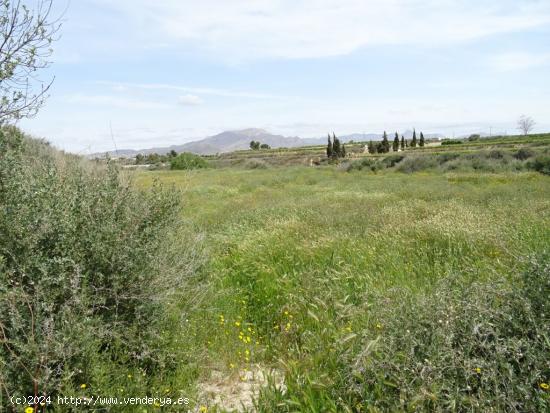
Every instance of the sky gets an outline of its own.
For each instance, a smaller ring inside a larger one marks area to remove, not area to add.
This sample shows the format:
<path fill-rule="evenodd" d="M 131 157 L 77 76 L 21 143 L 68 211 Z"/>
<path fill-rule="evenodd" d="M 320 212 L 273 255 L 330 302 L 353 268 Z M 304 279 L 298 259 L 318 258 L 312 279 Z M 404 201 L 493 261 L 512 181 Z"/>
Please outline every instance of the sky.
<path fill-rule="evenodd" d="M 338 135 L 413 129 L 443 133 L 450 137 L 473 133 L 517 133 L 516 122 L 522 113 L 533 117 L 537 123 L 535 131 L 550 131 L 550 0 L 144 0 L 55 0 L 54 13 L 64 16 L 60 39 L 53 44 L 52 66 L 39 75 L 46 81 L 55 77 L 48 101 L 36 117 L 20 121 L 21 128 L 67 151 L 84 154 L 117 149 L 136 149 L 180 144 L 228 130 L 256 127 L 287 136 L 321 137 L 333 131 Z"/>

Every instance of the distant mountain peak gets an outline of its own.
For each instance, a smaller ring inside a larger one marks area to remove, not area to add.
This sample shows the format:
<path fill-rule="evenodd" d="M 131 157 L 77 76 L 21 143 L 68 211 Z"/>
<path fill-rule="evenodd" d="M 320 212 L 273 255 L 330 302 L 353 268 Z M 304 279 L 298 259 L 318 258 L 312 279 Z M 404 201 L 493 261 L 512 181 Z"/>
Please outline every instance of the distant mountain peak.
<path fill-rule="evenodd" d="M 125 149 L 109 152 L 110 156 L 134 157 L 138 154 L 144 155 L 154 153 L 165 154 L 173 150 L 179 153 L 184 152 L 190 152 L 203 155 L 207 155 L 248 149 L 252 140 L 267 144 L 272 148 L 289 147 L 297 147 L 311 145 L 321 145 L 326 143 L 326 137 L 318 138 L 309 138 L 289 137 L 273 134 L 261 128 L 245 128 L 245 129 L 225 131 L 213 136 L 180 145 L 174 145 L 167 147 L 158 147 L 139 150 Z M 356 133 L 354 134 L 338 136 L 342 142 L 356 141 L 380 140 L 383 134 L 363 134 Z M 412 134 L 412 130 L 408 130 L 403 133 L 406 139 L 409 139 Z M 428 138 L 442 136 L 437 134 L 423 134 Z M 106 153 L 90 154 L 90 157 L 101 157 Z"/>
<path fill-rule="evenodd" d="M 247 129 L 235 130 L 231 130 L 230 132 L 238 134 L 240 134 L 252 137 L 256 136 L 270 134 L 265 129 L 257 128 L 245 128 Z"/>

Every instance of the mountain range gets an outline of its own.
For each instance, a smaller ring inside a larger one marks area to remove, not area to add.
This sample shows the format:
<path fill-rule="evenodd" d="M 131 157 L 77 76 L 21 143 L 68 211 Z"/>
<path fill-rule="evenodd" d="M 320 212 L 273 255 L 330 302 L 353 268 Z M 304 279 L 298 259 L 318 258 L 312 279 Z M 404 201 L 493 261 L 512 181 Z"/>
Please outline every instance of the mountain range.
<path fill-rule="evenodd" d="M 327 137 L 317 138 L 310 138 L 288 137 L 272 134 L 263 129 L 253 128 L 240 130 L 228 131 L 199 140 L 179 145 L 174 145 L 166 147 L 156 147 L 138 150 L 130 149 L 123 149 L 106 152 L 112 157 L 134 157 L 139 154 L 145 155 L 155 153 L 162 154 L 166 154 L 173 150 L 178 153 L 187 152 L 204 155 L 209 155 L 214 154 L 248 149 L 251 141 L 257 141 L 267 144 L 272 148 L 291 147 L 326 144 Z M 339 136 L 341 142 L 378 140 L 382 140 L 382 134 L 365 134 L 356 133 L 352 134 Z M 411 139 L 413 131 L 408 130 L 402 134 L 407 139 Z M 437 134 L 424 134 L 427 139 L 440 137 L 443 135 Z M 97 153 L 89 156 L 92 158 L 105 156 L 105 153 Z M 388 138 L 393 140 L 393 134 L 389 133 Z"/>

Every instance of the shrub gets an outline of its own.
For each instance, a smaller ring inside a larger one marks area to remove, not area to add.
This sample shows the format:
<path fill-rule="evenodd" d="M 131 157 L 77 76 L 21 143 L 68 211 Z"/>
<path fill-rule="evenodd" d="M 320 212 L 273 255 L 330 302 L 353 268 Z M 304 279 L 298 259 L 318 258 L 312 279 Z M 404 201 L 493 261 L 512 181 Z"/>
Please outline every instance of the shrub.
<path fill-rule="evenodd" d="M 263 393 L 259 405 L 261 411 L 448 412 L 541 412 L 550 410 L 550 399 L 547 387 L 550 376 L 550 366 L 547 356 L 550 315 L 547 298 L 550 293 L 550 261 L 548 255 L 531 258 L 526 271 L 510 280 L 472 281 L 469 275 L 453 275 L 442 278 L 426 292 L 415 292 L 400 286 L 381 294 L 367 294 L 361 311 L 366 322 L 363 330 L 343 337 L 332 345 L 328 355 L 317 354 L 309 372 L 295 362 L 287 364 L 286 389 L 284 394 L 273 385 Z"/>
<path fill-rule="evenodd" d="M 438 154 L 436 158 L 438 163 L 441 165 L 450 161 L 452 161 L 460 157 L 460 154 L 456 153 L 441 153 L 443 154 Z"/>
<path fill-rule="evenodd" d="M 533 160 L 528 162 L 527 167 L 528 165 L 528 168 L 536 171 L 546 175 L 550 175 L 550 156 L 546 155 L 539 155 Z"/>
<path fill-rule="evenodd" d="M 394 154 L 396 155 L 391 155 L 385 158 L 381 161 L 383 165 L 387 168 L 389 168 L 393 167 L 403 160 L 406 157 L 403 155 Z"/>
<path fill-rule="evenodd" d="M 527 148 L 521 148 L 513 155 L 515 159 L 522 160 L 526 160 L 534 156 L 535 154 L 533 151 Z"/>
<path fill-rule="evenodd" d="M 416 156 L 414 157 L 408 157 L 401 162 L 397 167 L 397 171 L 405 173 L 412 173 L 435 168 L 438 164 L 435 158 L 431 156 Z"/>
<path fill-rule="evenodd" d="M 443 140 L 441 143 L 441 145 L 445 146 L 450 145 L 456 145 L 461 144 L 464 142 L 460 140 L 453 140 L 447 139 L 449 140 Z"/>
<path fill-rule="evenodd" d="M 548 296 L 550 292 L 550 262 L 547 257 L 539 257 L 522 276 L 512 282 L 476 283 L 466 287 L 461 277 L 442 280 L 432 292 L 418 299 L 402 289 L 392 297 L 380 298 L 378 322 L 381 327 L 378 338 L 374 339 L 372 330 L 365 333 L 365 348 L 351 364 L 355 369 L 348 372 L 349 386 L 357 401 L 379 411 L 549 411 L 550 399 L 540 385 L 548 382 L 550 371 L 546 352 L 550 321 L 548 309 Z"/>
<path fill-rule="evenodd" d="M 172 170 L 184 170 L 199 169 L 208 167 L 207 161 L 200 156 L 190 153 L 185 152 L 180 154 L 169 162 Z"/>
<path fill-rule="evenodd" d="M 503 159 L 505 158 L 505 154 L 502 151 L 498 150 L 490 150 L 486 155 L 488 158 L 493 159 Z"/>
<path fill-rule="evenodd" d="M 383 168 L 383 167 L 380 162 L 374 159 L 368 158 L 363 158 L 363 159 L 350 163 L 347 167 L 347 171 L 358 170 L 368 169 L 374 172 Z"/>
<path fill-rule="evenodd" d="M 141 194 L 112 166 L 100 169 L 76 157 L 63 155 L 40 143 L 26 138 L 16 129 L 0 129 L 0 312 L 0 393 L 19 396 L 72 394 L 82 382 L 108 392 L 113 379 L 137 371 L 143 374 L 141 391 L 151 390 L 155 379 L 162 373 L 167 378 L 176 367 L 174 362 L 178 351 L 165 345 L 171 336 L 166 326 L 170 301 L 185 283 L 185 277 L 193 272 L 194 264 L 191 252 L 175 253 L 176 244 L 170 234 L 181 229 L 179 214 L 179 195 L 156 188 L 151 192 Z M 0 396 L 1 411 L 6 399 Z"/>
<path fill-rule="evenodd" d="M 268 167 L 267 163 L 261 160 L 255 159 L 251 160 L 247 160 L 244 164 L 245 169 L 267 169 Z"/>

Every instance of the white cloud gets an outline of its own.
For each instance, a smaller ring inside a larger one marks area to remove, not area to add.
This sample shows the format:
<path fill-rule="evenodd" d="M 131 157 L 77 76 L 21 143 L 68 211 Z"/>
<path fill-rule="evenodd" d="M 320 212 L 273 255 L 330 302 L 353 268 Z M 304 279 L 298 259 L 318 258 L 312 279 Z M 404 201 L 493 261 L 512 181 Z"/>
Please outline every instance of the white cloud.
<path fill-rule="evenodd" d="M 276 100 L 299 99 L 295 96 L 289 96 L 269 94 L 257 92 L 231 90 L 215 88 L 195 87 L 191 87 L 168 84 L 160 83 L 122 83 L 107 81 L 98 81 L 97 84 L 111 86 L 115 90 L 141 89 L 146 90 L 166 91 L 186 92 L 192 94 L 196 94 L 209 95 L 221 97 L 230 97 L 254 99 Z"/>
<path fill-rule="evenodd" d="M 173 108 L 173 106 L 158 102 L 145 100 L 106 95 L 97 95 L 73 94 L 72 95 L 68 95 L 63 99 L 66 103 L 86 105 L 92 105 L 114 107 L 122 109 L 135 110 L 167 109 Z"/>
<path fill-rule="evenodd" d="M 539 54 L 524 52 L 510 52 L 493 56 L 489 60 L 490 66 L 495 70 L 503 72 L 519 71 L 526 70 L 531 68 L 550 64 L 550 53 L 537 53 Z"/>
<path fill-rule="evenodd" d="M 94 3 L 113 9 L 124 17 L 136 33 L 147 31 L 149 42 L 195 49 L 228 59 L 243 60 L 258 58 L 309 58 L 344 55 L 368 45 L 406 44 L 431 46 L 471 40 L 490 35 L 523 30 L 550 23 L 550 2 L 541 0 L 520 1 L 510 0 L 266 0 L 205 0 L 198 2 L 191 0 L 166 0 L 153 2 L 149 0 L 94 0 Z"/>
<path fill-rule="evenodd" d="M 185 94 L 187 95 L 183 95 L 178 98 L 178 102 L 180 105 L 189 106 L 195 106 L 200 105 L 204 102 L 203 101 L 200 97 L 192 94 Z"/>

